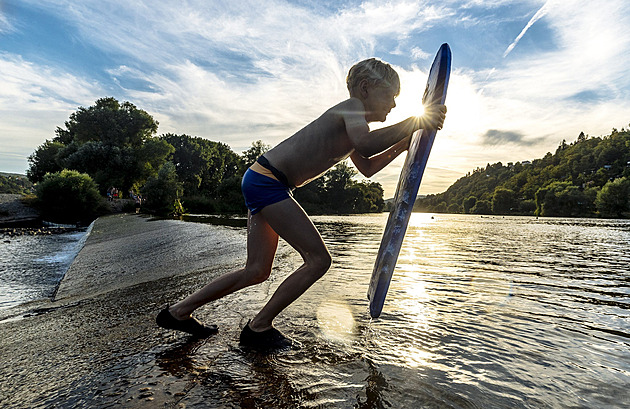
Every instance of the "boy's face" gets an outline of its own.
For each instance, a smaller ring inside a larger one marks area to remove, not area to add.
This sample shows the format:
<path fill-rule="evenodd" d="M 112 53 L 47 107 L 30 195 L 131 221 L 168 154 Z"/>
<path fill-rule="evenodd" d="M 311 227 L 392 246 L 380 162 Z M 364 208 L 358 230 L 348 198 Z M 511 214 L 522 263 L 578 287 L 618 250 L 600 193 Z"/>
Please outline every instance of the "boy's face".
<path fill-rule="evenodd" d="M 368 85 L 366 89 L 367 96 L 363 101 L 366 111 L 366 121 L 368 122 L 385 121 L 387 116 L 392 109 L 396 106 L 395 99 L 398 90 L 391 86 L 384 86 L 376 84 L 378 85 Z"/>

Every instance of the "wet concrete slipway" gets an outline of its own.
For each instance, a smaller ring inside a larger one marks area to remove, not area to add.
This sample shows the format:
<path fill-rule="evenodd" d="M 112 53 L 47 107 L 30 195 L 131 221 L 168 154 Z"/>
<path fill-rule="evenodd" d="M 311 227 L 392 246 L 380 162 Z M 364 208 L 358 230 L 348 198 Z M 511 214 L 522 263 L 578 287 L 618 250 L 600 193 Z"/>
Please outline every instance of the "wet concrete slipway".
<path fill-rule="evenodd" d="M 170 220 L 155 221 L 139 215 L 115 215 L 98 219 L 94 224 L 88 239 L 63 279 L 53 301 L 38 301 L 0 312 L 0 407 L 14 408 L 141 407 L 267 407 L 265 402 L 276 401 L 270 407 L 283 406 L 282 390 L 288 383 L 277 370 L 276 356 L 261 356 L 240 351 L 238 344 L 240 329 L 262 305 L 284 277 L 276 272 L 268 282 L 225 298 L 200 309 L 195 315 L 202 320 L 220 325 L 219 334 L 205 341 L 155 327 L 154 317 L 165 304 L 182 298 L 213 278 L 243 264 L 245 251 L 245 229 Z M 284 271 L 291 271 L 283 261 L 290 248 L 281 242 L 276 266 Z M 277 319 L 279 326 L 291 318 Z M 290 352 L 284 358 L 291 360 Z"/>

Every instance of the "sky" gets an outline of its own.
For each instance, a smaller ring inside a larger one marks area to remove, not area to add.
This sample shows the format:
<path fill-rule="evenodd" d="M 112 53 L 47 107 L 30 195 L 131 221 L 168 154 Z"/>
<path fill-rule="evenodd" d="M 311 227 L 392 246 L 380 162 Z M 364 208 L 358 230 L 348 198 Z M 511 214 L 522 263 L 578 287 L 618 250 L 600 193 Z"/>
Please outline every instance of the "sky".
<path fill-rule="evenodd" d="M 158 133 L 186 134 L 226 143 L 239 154 L 258 139 L 273 147 L 348 96 L 344 80 L 350 66 L 364 58 L 376 57 L 393 65 L 400 75 L 402 91 L 386 123 L 371 124 L 374 129 L 422 113 L 421 99 L 431 63 L 441 43 L 448 42 L 453 52 L 452 70 L 446 103 L 448 112 L 444 128 L 438 132 L 419 193 L 441 193 L 466 173 L 490 163 L 532 160 L 554 151 L 562 141 L 573 142 L 581 131 L 591 136 L 608 135 L 612 128 L 630 127 L 630 2 L 626 0 L 585 0 L 515 1 L 493 0 L 389 1 L 271 0 L 267 1 L 53 0 L 0 0 L 0 172 L 26 173 L 29 155 L 55 133 L 78 107 L 90 107 L 99 98 L 111 96 L 121 101 L 129 101 L 159 121 Z M 402 156 L 371 179 L 382 184 L 387 198 L 393 196 L 403 160 Z"/>

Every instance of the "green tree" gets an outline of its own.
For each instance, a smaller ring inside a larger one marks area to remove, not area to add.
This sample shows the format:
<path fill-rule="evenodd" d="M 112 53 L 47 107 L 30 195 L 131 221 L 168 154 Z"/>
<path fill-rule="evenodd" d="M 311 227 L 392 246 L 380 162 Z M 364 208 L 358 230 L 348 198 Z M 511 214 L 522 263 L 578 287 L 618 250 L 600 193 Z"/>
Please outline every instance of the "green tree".
<path fill-rule="evenodd" d="M 160 137 L 174 147 L 171 160 L 175 167 L 179 180 L 183 183 L 184 195 L 188 197 L 193 196 L 201 196 L 217 200 L 219 190 L 224 190 L 225 186 L 220 186 L 225 182 L 234 185 L 226 180 L 235 176 L 241 176 L 239 172 L 241 168 L 241 158 L 236 154 L 225 144 L 208 140 L 203 138 L 186 135 L 165 134 Z"/>
<path fill-rule="evenodd" d="M 170 162 L 166 162 L 158 171 L 157 176 L 149 178 L 141 192 L 146 200 L 146 207 L 159 215 L 165 215 L 183 212 L 182 206 L 180 200 L 183 190 L 182 184 L 178 180 L 174 164 Z"/>
<path fill-rule="evenodd" d="M 585 213 L 589 207 L 588 198 L 581 190 L 570 182 L 564 182 L 554 181 L 545 187 L 538 190 L 536 194 L 536 201 L 537 207 L 536 214 L 542 216 L 579 216 Z"/>
<path fill-rule="evenodd" d="M 0 194 L 26 194 L 30 193 L 33 186 L 31 182 L 26 178 L 20 175 L 6 174 L 4 175 L 0 174 Z"/>
<path fill-rule="evenodd" d="M 265 153 L 270 150 L 271 146 L 264 143 L 260 140 L 256 140 L 258 141 L 253 142 L 251 147 L 243 152 L 241 155 L 243 167 L 242 172 L 243 172 L 253 164 L 259 157 Z"/>
<path fill-rule="evenodd" d="M 470 196 L 493 202 L 496 212 L 504 213 L 512 209 L 511 213 L 532 214 L 538 203 L 538 214 L 562 216 L 594 216 L 596 208 L 594 203 L 597 192 L 611 180 L 624 177 L 630 178 L 630 132 L 623 128 L 603 137 L 589 137 L 582 132 L 573 143 L 561 142 L 554 154 L 548 153 L 542 158 L 524 162 L 509 163 L 505 166 L 500 162 L 476 169 L 458 180 L 444 192 L 436 195 L 431 195 L 417 201 L 414 210 L 436 211 L 441 202 L 447 203 L 447 208 L 454 204 L 461 204 L 465 212 L 471 212 L 475 202 L 465 202 Z M 510 207 L 499 199 L 510 199 L 503 189 L 513 191 L 513 202 Z M 501 196 L 495 196 L 496 189 L 501 189 Z M 550 186 L 555 182 L 566 184 Z M 546 206 L 546 211 L 540 206 Z"/>
<path fill-rule="evenodd" d="M 29 169 L 27 173 L 30 180 L 34 182 L 41 181 L 46 173 L 59 171 L 63 169 L 70 169 L 89 174 L 98 184 L 103 194 L 112 185 L 123 191 L 142 185 L 148 177 L 155 175 L 173 149 L 165 143 L 157 140 L 152 136 L 157 132 L 158 123 L 146 112 L 139 109 L 129 102 L 119 103 L 116 99 L 109 97 L 97 100 L 95 104 L 88 108 L 81 107 L 71 115 L 64 128 L 57 127 L 55 137 L 41 145 L 29 158 Z"/>
<path fill-rule="evenodd" d="M 513 190 L 500 187 L 497 187 L 494 192 L 493 197 L 491 204 L 493 214 L 510 214 L 515 206 L 515 195 Z"/>
<path fill-rule="evenodd" d="M 35 183 L 42 180 L 47 173 L 53 173 L 61 171 L 63 169 L 58 160 L 58 155 L 66 146 L 60 142 L 47 140 L 35 150 L 35 152 L 28 157 L 29 167 L 27 171 L 27 176 L 31 182 Z"/>
<path fill-rule="evenodd" d="M 492 214 L 491 206 L 491 202 L 487 200 L 478 200 L 475 205 L 471 210 L 471 213 L 476 214 L 487 215 Z"/>
<path fill-rule="evenodd" d="M 347 187 L 345 192 L 346 198 L 345 202 L 348 206 L 348 213 L 367 213 L 382 212 L 384 205 L 382 185 L 376 182 L 359 182 L 351 181 Z M 329 207 L 333 208 L 334 204 L 332 202 Z"/>
<path fill-rule="evenodd" d="M 99 193 L 97 184 L 91 179 L 89 175 L 70 170 L 63 170 L 59 172 L 46 174 L 43 179 L 36 187 L 37 205 L 44 219 L 60 223 L 88 223 L 107 211 L 107 204 Z"/>
<path fill-rule="evenodd" d="M 630 211 L 630 178 L 623 177 L 625 178 L 618 178 L 605 184 L 597 195 L 595 202 L 597 209 L 601 215 L 611 217 L 623 217 L 623 213 Z"/>
<path fill-rule="evenodd" d="M 294 191 L 294 197 L 305 210 L 308 214 L 320 214 L 325 213 L 326 203 L 325 196 L 326 198 L 324 182 L 324 178 L 320 177 L 299 188 Z"/>
<path fill-rule="evenodd" d="M 447 211 L 450 214 L 458 214 L 462 212 L 462 207 L 459 205 L 455 203 L 453 203 L 448 206 Z"/>
<path fill-rule="evenodd" d="M 101 142 L 105 144 L 122 147 L 123 146 L 139 147 L 157 132 L 158 124 L 146 111 L 139 109 L 129 101 L 121 103 L 112 97 L 97 99 L 96 104 L 88 108 L 80 107 L 71 115 L 69 120 L 65 122 L 65 129 L 58 127 L 56 131 L 57 136 L 55 140 L 65 145 L 72 142 L 85 143 L 89 141 Z"/>
<path fill-rule="evenodd" d="M 324 176 L 325 192 L 325 198 L 328 204 L 332 205 L 330 210 L 336 213 L 351 213 L 353 206 L 352 207 L 353 198 L 348 196 L 346 193 L 346 189 L 352 185 L 352 179 L 358 172 L 354 169 L 347 165 L 346 161 L 344 161 L 339 163 L 333 168 L 327 171 Z"/>
<path fill-rule="evenodd" d="M 462 204 L 463 209 L 465 214 L 466 213 L 471 213 L 471 210 L 475 205 L 478 199 L 474 196 L 470 196 L 464 200 Z"/>

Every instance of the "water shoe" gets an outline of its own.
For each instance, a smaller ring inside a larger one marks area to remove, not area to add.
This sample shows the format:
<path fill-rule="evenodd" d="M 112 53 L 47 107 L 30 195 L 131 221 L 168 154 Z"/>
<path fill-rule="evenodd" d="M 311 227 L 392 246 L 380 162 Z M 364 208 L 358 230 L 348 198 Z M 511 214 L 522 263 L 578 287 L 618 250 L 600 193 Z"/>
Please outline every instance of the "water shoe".
<path fill-rule="evenodd" d="M 185 320 L 179 320 L 173 317 L 167 306 L 156 316 L 156 322 L 159 327 L 186 332 L 200 338 L 205 338 L 215 334 L 218 332 L 218 327 L 214 325 L 207 326 L 192 317 Z"/>
<path fill-rule="evenodd" d="M 240 335 L 240 346 L 260 352 L 268 352 L 273 350 L 286 349 L 300 349 L 300 344 L 297 342 L 283 335 L 280 331 L 273 327 L 267 330 L 260 332 L 256 332 L 251 329 L 248 322 L 247 324 L 243 329 Z"/>

